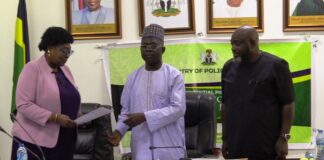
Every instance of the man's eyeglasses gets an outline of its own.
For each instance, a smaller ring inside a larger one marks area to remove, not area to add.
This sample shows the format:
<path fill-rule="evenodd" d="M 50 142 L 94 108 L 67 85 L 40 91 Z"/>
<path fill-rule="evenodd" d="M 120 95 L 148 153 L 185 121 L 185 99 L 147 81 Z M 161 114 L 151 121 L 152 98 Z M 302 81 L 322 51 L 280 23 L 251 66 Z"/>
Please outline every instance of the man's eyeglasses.
<path fill-rule="evenodd" d="M 59 49 L 62 54 L 69 57 L 70 56 L 75 52 L 69 48 L 61 48 Z"/>
<path fill-rule="evenodd" d="M 161 45 L 155 44 L 151 44 L 149 45 L 142 45 L 140 46 L 142 50 L 149 50 L 147 49 L 155 50 L 160 47 L 161 47 Z"/>

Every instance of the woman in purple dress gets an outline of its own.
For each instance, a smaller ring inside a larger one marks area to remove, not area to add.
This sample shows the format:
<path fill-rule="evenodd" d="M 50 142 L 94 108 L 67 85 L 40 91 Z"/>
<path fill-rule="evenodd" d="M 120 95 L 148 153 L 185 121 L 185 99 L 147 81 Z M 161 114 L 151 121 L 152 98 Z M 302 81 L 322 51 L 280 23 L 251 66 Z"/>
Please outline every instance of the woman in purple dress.
<path fill-rule="evenodd" d="M 33 152 L 37 154 L 40 158 L 48 160 L 73 160 L 73 156 L 76 142 L 77 134 L 76 123 L 72 120 L 76 119 L 79 112 L 80 102 L 80 95 L 78 91 L 69 68 L 65 64 L 73 52 L 70 45 L 73 43 L 73 38 L 69 32 L 60 27 L 50 27 L 45 32 L 38 47 L 40 51 L 44 51 L 44 55 L 37 59 L 26 64 L 19 77 L 16 91 L 17 121 L 21 124 L 19 125 L 16 121 L 13 126 L 12 133 L 14 137 L 22 142 L 28 148 Z M 13 141 L 11 160 L 16 160 L 16 152 L 19 144 Z M 37 160 L 38 158 L 28 152 L 28 160 Z M 39 145 L 44 154 L 43 155 L 36 145 Z"/>

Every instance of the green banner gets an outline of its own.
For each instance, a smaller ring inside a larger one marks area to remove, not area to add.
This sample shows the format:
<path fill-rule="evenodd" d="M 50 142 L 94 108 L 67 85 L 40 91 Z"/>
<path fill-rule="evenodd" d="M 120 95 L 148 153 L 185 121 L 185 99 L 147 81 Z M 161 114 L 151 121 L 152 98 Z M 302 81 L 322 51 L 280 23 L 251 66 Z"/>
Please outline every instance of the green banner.
<path fill-rule="evenodd" d="M 215 95 L 217 102 L 215 109 L 218 123 L 221 123 L 220 105 L 221 99 L 221 73 L 224 63 L 232 57 L 231 46 L 227 41 L 227 43 L 219 41 L 211 42 L 211 40 L 186 40 L 182 41 L 165 41 L 166 50 L 163 56 L 164 63 L 170 64 L 180 70 L 185 80 L 186 86 L 186 90 L 191 91 L 196 91 L 212 93 Z M 289 143 L 309 143 L 311 140 L 311 85 L 311 42 L 262 42 L 260 45 L 260 49 L 278 56 L 288 61 L 291 72 L 293 77 L 294 87 L 296 95 L 296 104 L 294 125 L 292 129 L 292 137 Z M 117 47 L 109 49 L 110 76 L 112 85 L 124 85 L 129 74 L 139 67 L 144 64 L 140 54 L 139 43 L 137 44 L 131 44 L 117 45 Z M 217 136 L 217 143 L 220 143 L 220 136 Z M 218 135 L 222 132 L 218 130 Z"/>

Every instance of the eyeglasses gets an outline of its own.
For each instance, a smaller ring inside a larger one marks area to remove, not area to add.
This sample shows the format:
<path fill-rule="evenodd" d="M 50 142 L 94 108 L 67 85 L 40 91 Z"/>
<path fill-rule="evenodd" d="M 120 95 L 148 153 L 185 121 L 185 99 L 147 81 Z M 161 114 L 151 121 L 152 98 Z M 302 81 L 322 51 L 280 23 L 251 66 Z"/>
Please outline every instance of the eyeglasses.
<path fill-rule="evenodd" d="M 70 56 L 75 52 L 69 48 L 61 48 L 59 49 L 62 54 L 69 57 Z"/>
<path fill-rule="evenodd" d="M 163 45 L 154 44 L 150 44 L 148 45 L 142 45 L 140 46 L 142 50 L 149 50 L 147 49 L 155 50 Z"/>

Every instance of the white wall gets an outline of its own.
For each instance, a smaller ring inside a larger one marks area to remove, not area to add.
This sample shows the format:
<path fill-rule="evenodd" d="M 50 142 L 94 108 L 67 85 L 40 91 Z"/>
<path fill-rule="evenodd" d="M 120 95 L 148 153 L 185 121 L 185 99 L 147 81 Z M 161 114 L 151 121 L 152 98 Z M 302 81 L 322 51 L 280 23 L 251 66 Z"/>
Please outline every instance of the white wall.
<path fill-rule="evenodd" d="M 67 63 L 70 67 L 81 92 L 82 102 L 96 102 L 104 104 L 111 104 L 106 89 L 101 58 L 101 51 L 94 48 L 96 44 L 100 44 L 110 42 L 123 42 L 139 40 L 138 34 L 137 1 L 133 0 L 122 0 L 122 24 L 123 38 L 115 40 L 88 40 L 76 41 L 72 46 L 75 51 Z M 324 74 L 319 72 L 324 69 L 323 61 L 324 57 L 324 40 L 324 32 L 312 32 L 302 33 L 298 32 L 292 33 L 286 33 L 282 32 L 282 0 L 264 0 L 264 6 L 265 32 L 260 34 L 261 39 L 301 37 L 305 35 L 310 35 L 318 37 L 320 42 L 313 56 L 312 69 L 314 90 L 313 95 L 315 99 L 313 104 L 316 108 L 315 126 L 318 128 L 324 128 L 324 119 L 319 115 L 324 114 L 324 98 L 319 97 L 324 94 Z M 17 11 L 18 0 L 10 0 L 2 7 L 0 15 L 0 73 L 1 77 L 0 82 L 0 125 L 6 130 L 10 132 L 12 124 L 9 117 L 11 101 L 14 43 L 15 23 Z M 26 0 L 27 2 L 31 56 L 33 60 L 41 55 L 37 48 L 41 36 L 45 29 L 50 26 L 60 26 L 65 27 L 65 0 Z M 195 4 L 196 24 L 197 33 L 202 32 L 206 36 L 206 21 L 205 17 L 206 11 L 205 5 L 205 0 L 196 0 Z M 0 160 L 6 160 L 10 159 L 11 145 L 11 140 L 5 135 L 0 132 Z M 222 34 L 220 35 L 207 35 L 210 37 L 229 38 L 230 34 Z M 179 35 L 177 36 L 169 36 L 165 38 L 194 37 L 196 35 Z"/>

